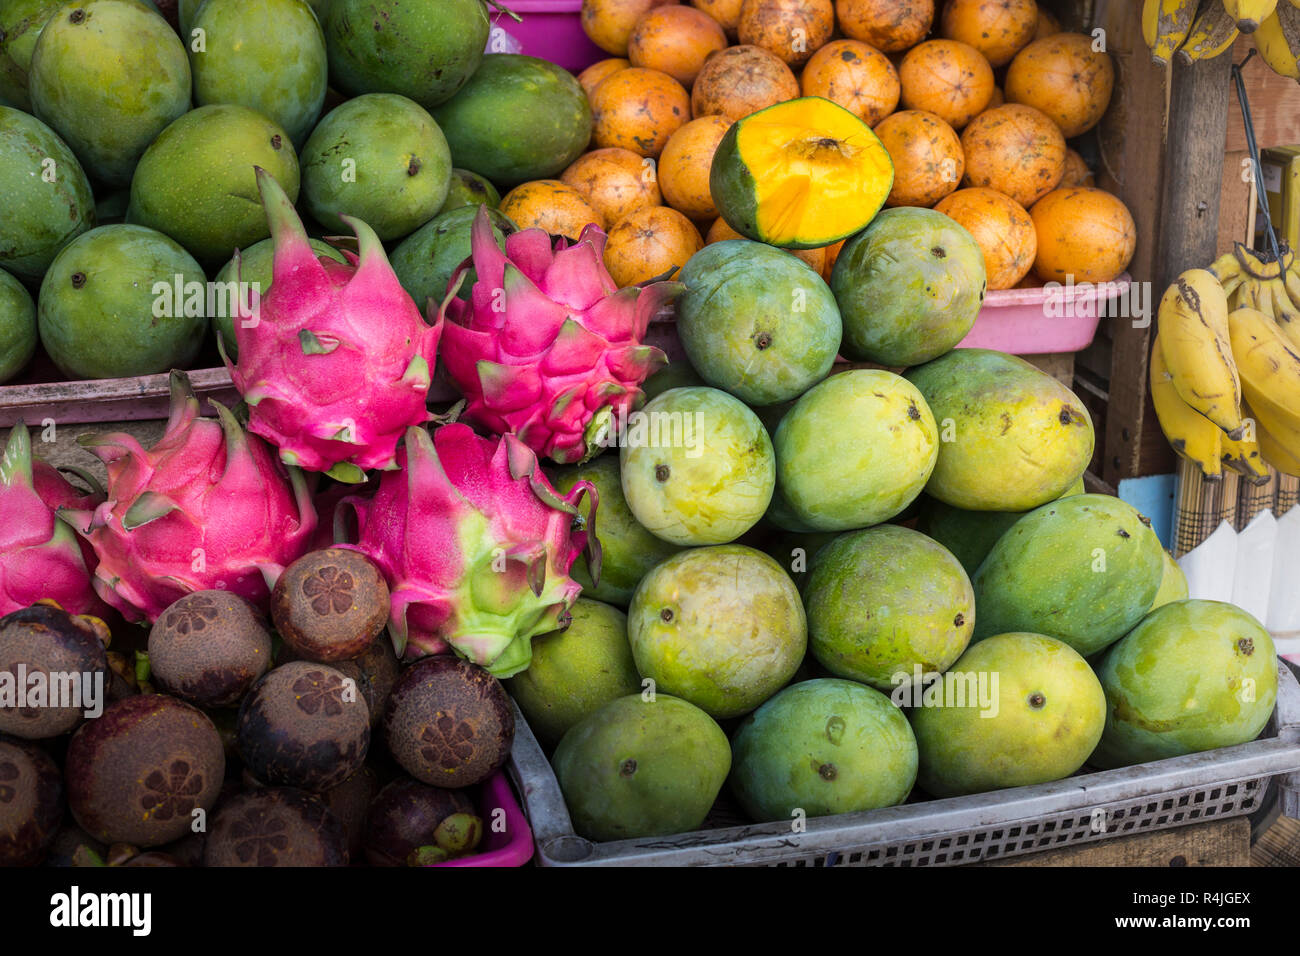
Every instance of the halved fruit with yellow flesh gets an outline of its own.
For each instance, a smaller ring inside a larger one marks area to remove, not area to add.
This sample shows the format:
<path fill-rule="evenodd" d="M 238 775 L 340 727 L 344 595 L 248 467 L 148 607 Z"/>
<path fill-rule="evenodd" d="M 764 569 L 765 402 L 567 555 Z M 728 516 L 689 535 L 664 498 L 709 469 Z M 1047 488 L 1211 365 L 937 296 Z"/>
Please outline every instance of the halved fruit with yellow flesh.
<path fill-rule="evenodd" d="M 807 97 L 776 104 L 733 123 L 714 153 L 709 183 L 713 200 L 727 224 L 749 238 L 785 248 L 806 249 L 828 245 L 862 230 L 880 210 L 892 187 L 894 173 L 890 154 L 871 129 L 853 113 L 822 97 Z"/>

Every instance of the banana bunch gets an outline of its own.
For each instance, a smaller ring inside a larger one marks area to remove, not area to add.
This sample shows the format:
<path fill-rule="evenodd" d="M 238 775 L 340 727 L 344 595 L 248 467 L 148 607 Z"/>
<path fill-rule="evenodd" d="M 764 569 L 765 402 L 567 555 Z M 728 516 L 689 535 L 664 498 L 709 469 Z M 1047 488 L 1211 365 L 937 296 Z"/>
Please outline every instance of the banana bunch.
<path fill-rule="evenodd" d="M 1198 465 L 1207 479 L 1219 479 L 1225 466 L 1258 484 L 1269 480 L 1266 463 L 1282 473 L 1300 475 L 1300 279 L 1291 250 L 1284 248 L 1279 259 L 1271 261 L 1240 244 L 1205 269 L 1192 269 L 1180 275 L 1162 297 L 1150 370 L 1151 395 L 1162 430 L 1177 453 Z"/>
<path fill-rule="evenodd" d="M 1214 58 L 1228 51 L 1240 34 L 1254 34 L 1256 46 L 1264 60 L 1278 73 L 1300 80 L 1300 0 L 1144 0 L 1142 11 L 1143 36 L 1155 62 L 1165 65 L 1176 55 L 1187 64 Z"/>

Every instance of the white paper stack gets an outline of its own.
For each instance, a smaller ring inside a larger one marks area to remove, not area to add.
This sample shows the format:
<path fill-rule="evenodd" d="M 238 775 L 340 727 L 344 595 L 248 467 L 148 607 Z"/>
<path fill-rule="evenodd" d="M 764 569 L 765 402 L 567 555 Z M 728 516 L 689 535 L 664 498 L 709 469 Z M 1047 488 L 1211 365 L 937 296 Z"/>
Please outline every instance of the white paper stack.
<path fill-rule="evenodd" d="M 1177 560 L 1186 577 L 1190 598 L 1229 602 L 1233 602 L 1237 549 L 1237 533 L 1227 522 L 1223 522 L 1207 539 L 1194 549 Z"/>
<path fill-rule="evenodd" d="M 1273 636 L 1279 654 L 1300 664 L 1300 507 L 1291 508 L 1277 523 L 1269 601 L 1264 625 Z"/>

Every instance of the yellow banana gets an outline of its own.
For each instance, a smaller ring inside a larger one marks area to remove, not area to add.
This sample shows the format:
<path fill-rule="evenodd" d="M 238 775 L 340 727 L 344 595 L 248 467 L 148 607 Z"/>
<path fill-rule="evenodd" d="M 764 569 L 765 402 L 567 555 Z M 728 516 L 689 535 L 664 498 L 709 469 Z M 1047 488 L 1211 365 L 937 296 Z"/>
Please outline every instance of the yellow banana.
<path fill-rule="evenodd" d="M 1288 294 L 1293 304 L 1300 308 L 1300 270 L 1293 268 L 1289 268 L 1283 277 Z"/>
<path fill-rule="evenodd" d="M 1261 456 L 1261 451 L 1255 436 L 1248 436 L 1237 442 L 1224 435 L 1221 439 L 1221 457 L 1223 464 L 1239 474 L 1253 484 L 1263 484 L 1269 480 L 1269 475 Z M 1255 431 L 1248 426 L 1247 432 Z"/>
<path fill-rule="evenodd" d="M 1254 43 L 1263 60 L 1278 74 L 1300 80 L 1300 10 L 1288 3 L 1279 6 L 1261 22 L 1254 36 Z"/>
<path fill-rule="evenodd" d="M 1217 259 L 1206 269 L 1212 274 L 1226 287 L 1227 283 L 1235 278 L 1240 278 L 1244 271 L 1241 263 L 1233 250 L 1224 254 Z"/>
<path fill-rule="evenodd" d="M 1230 49 L 1239 34 L 1235 19 L 1227 13 L 1222 3 L 1210 0 L 1201 4 L 1189 35 L 1177 54 L 1184 62 L 1188 63 L 1215 58 Z"/>
<path fill-rule="evenodd" d="M 1240 308 L 1229 314 L 1229 331 L 1233 355 L 1239 372 L 1243 393 L 1257 418 L 1276 434 L 1283 426 L 1300 430 L 1300 354 L 1267 315 L 1249 308 Z"/>
<path fill-rule="evenodd" d="M 1233 253 L 1242 267 L 1244 273 L 1254 278 L 1263 280 L 1280 276 L 1284 270 L 1290 270 L 1294 263 L 1294 254 L 1284 242 L 1280 244 L 1279 259 L 1266 260 L 1261 253 L 1239 242 L 1234 245 Z"/>
<path fill-rule="evenodd" d="M 1300 476 L 1300 449 L 1293 450 L 1282 442 L 1269 430 L 1257 421 L 1256 428 L 1256 436 L 1262 459 L 1277 471 L 1287 475 Z"/>
<path fill-rule="evenodd" d="M 1300 462 L 1300 430 L 1283 420 L 1267 414 L 1259 415 L 1254 409 L 1247 405 L 1243 410 L 1253 424 L 1254 436 L 1266 461 L 1278 470 L 1290 474 L 1298 474 L 1289 469 Z"/>
<path fill-rule="evenodd" d="M 1182 273 L 1163 295 L 1158 312 L 1158 330 L 1163 360 L 1183 401 L 1235 438 L 1241 438 L 1240 398 L 1241 386 L 1233 360 L 1229 334 L 1227 298 L 1222 287 L 1208 270 L 1194 269 Z"/>
<path fill-rule="evenodd" d="M 1199 466 L 1205 477 L 1212 480 L 1220 478 L 1222 473 L 1222 448 L 1223 432 L 1213 423 L 1189 406 L 1180 398 L 1163 358 L 1159 333 L 1158 332 L 1150 363 L 1150 379 L 1153 401 L 1161 429 L 1170 444 L 1178 454 Z"/>
<path fill-rule="evenodd" d="M 1272 298 L 1272 290 L 1268 280 L 1261 280 L 1250 277 L 1243 281 L 1238 290 L 1237 307 L 1242 308 L 1251 308 L 1271 317 L 1273 313 Z"/>
<path fill-rule="evenodd" d="M 1256 31 L 1264 19 L 1272 14 L 1278 5 L 1278 0 L 1223 0 L 1224 7 L 1229 16 L 1233 18 L 1239 30 L 1243 33 L 1252 33 Z"/>
<path fill-rule="evenodd" d="M 1166 64 L 1186 39 L 1192 28 L 1197 8 L 1197 0 L 1144 0 L 1142 16 L 1142 26 L 1145 43 L 1152 53 L 1152 59 L 1161 65 Z"/>

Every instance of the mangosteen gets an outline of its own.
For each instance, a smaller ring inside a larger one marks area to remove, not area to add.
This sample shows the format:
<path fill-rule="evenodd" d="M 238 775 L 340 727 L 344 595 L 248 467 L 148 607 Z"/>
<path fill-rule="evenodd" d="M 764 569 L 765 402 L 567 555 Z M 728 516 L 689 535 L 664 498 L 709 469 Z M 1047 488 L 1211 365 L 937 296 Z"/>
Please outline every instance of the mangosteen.
<path fill-rule="evenodd" d="M 68 748 L 65 770 L 69 806 L 76 821 L 90 834 L 104 843 L 126 843 L 139 847 L 153 847 L 176 840 L 191 831 L 197 820 L 194 810 L 211 811 L 219 795 L 225 771 L 225 759 L 220 737 L 209 718 L 192 705 L 163 694 L 133 696 L 109 705 L 101 717 L 82 726 L 73 737 Z"/>
<path fill-rule="evenodd" d="M 348 859 L 346 838 L 343 826 L 317 797 L 296 789 L 272 787 L 243 793 L 225 802 L 214 818 L 205 846 L 203 865 L 209 867 L 237 866 L 280 867 L 346 866 Z"/>
<path fill-rule="evenodd" d="M 333 662 L 355 658 L 366 650 L 383 630 L 389 615 L 389 591 L 383 575 L 375 564 L 359 552 L 340 548 L 331 548 L 307 554 L 290 565 L 280 576 L 271 594 L 271 613 L 276 630 L 301 658 L 321 662 Z"/>
<path fill-rule="evenodd" d="M 212 590 L 187 594 L 171 605 L 158 617 L 149 634 L 148 649 L 151 672 L 159 684 L 171 693 L 201 707 L 227 707 L 236 705 L 256 680 L 271 667 L 272 640 L 260 615 L 245 599 L 226 591 Z"/>
<path fill-rule="evenodd" d="M 384 717 L 384 730 L 389 751 L 401 766 L 417 780 L 440 787 L 457 788 L 480 783 L 505 764 L 511 750 L 515 724 L 509 700 L 499 681 L 483 668 L 448 654 L 424 658 L 407 668 L 399 678 L 389 698 Z"/>
<path fill-rule="evenodd" d="M 333 666 L 346 675 L 354 679 L 366 700 L 371 717 L 372 728 L 379 724 L 392 689 L 400 673 L 400 666 L 388 639 L 375 640 L 360 656 L 351 660 L 336 662 Z"/>
<path fill-rule="evenodd" d="M 31 866 L 40 863 L 57 834 L 63 817 L 64 801 L 63 785 L 57 764 L 38 746 L 16 738 L 0 735 L 0 866 Z"/>
<path fill-rule="evenodd" d="M 117 701 L 140 692 L 139 682 L 136 675 L 134 662 L 118 651 L 108 651 L 106 655 L 107 667 L 107 701 Z"/>
<path fill-rule="evenodd" d="M 106 626 L 95 617 L 72 615 L 52 603 L 40 602 L 0 618 L 0 731 L 25 739 L 43 739 L 57 736 L 75 729 L 85 714 L 105 705 L 108 682 L 106 648 L 109 636 Z"/>
<path fill-rule="evenodd" d="M 380 791 L 372 803 L 366 818 L 363 842 L 367 859 L 374 866 L 423 865 L 470 853 L 477 847 L 483 833 L 483 822 L 476 808 L 465 791 L 433 787 L 410 778 L 403 778 L 391 782 Z"/>
<path fill-rule="evenodd" d="M 370 766 L 363 766 L 344 782 L 319 795 L 322 801 L 343 826 L 346 834 L 350 860 L 360 860 L 362 856 L 362 837 L 369 807 L 379 788 L 378 776 Z"/>
<path fill-rule="evenodd" d="M 370 719 L 365 699 L 355 681 L 329 665 L 296 660 L 273 669 L 253 686 L 240 708 L 237 726 L 237 748 L 248 771 L 267 785 L 295 787 L 318 793 L 340 784 L 359 769 L 365 760 L 370 740 Z"/>

